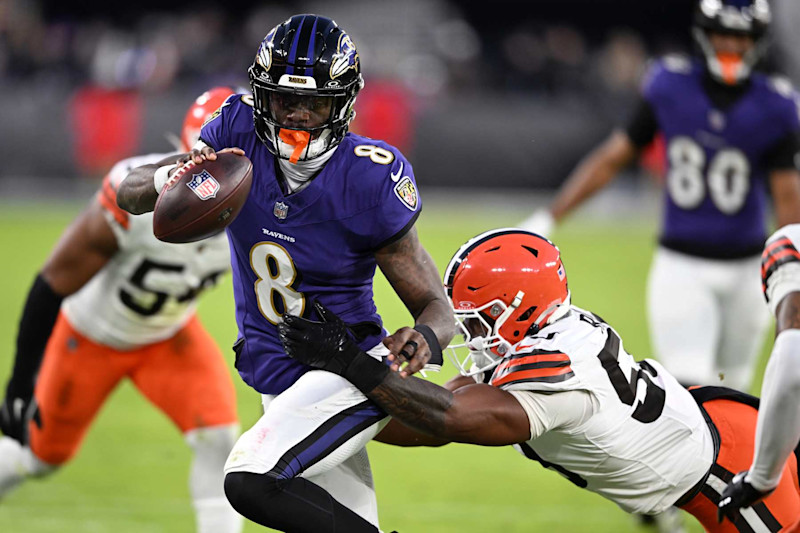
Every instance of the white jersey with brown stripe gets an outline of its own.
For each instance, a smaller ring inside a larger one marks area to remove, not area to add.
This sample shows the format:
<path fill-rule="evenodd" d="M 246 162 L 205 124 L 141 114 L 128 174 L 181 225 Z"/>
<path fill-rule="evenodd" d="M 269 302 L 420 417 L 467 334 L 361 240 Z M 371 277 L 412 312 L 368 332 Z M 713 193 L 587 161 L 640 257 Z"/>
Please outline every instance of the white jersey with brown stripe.
<path fill-rule="evenodd" d="M 121 350 L 129 350 L 171 338 L 193 315 L 197 296 L 206 288 L 214 284 L 219 276 L 230 268 L 228 243 L 224 233 L 201 242 L 184 244 L 169 244 L 156 239 L 152 230 L 152 213 L 132 215 L 116 206 L 116 189 L 132 168 L 160 161 L 171 154 L 151 154 L 127 159 L 115 165 L 105 180 L 96 197 L 117 240 L 119 251 L 80 291 L 66 299 L 62 307 L 70 323 L 80 332 L 96 342 Z"/>
<path fill-rule="evenodd" d="M 573 424 L 563 423 L 517 447 L 520 452 L 559 472 L 578 485 L 610 499 L 629 512 L 650 513 L 663 511 L 701 479 L 713 462 L 713 441 L 700 409 L 692 397 L 658 362 L 651 360 L 638 362 L 624 350 L 619 335 L 596 315 L 574 306 L 566 316 L 517 344 L 511 355 L 495 370 L 491 384 L 507 390 L 552 394 L 575 390 L 587 391 L 595 400 L 594 414 Z"/>

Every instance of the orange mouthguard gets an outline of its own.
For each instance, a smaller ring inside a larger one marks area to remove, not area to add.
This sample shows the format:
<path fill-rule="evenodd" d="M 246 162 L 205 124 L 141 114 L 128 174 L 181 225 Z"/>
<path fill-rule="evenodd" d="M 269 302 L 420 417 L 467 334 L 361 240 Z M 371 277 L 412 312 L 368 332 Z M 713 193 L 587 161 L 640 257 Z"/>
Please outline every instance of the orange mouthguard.
<path fill-rule="evenodd" d="M 304 131 L 281 129 L 279 133 L 280 139 L 287 144 L 294 147 L 294 149 L 289 161 L 294 164 L 298 163 L 299 158 L 302 153 L 309 145 L 311 138 L 310 132 Z"/>
<path fill-rule="evenodd" d="M 727 83 L 731 85 L 735 84 L 737 80 L 736 76 L 742 64 L 742 59 L 739 54 L 731 53 L 720 53 L 716 55 L 720 64 L 722 73 L 723 80 Z"/>

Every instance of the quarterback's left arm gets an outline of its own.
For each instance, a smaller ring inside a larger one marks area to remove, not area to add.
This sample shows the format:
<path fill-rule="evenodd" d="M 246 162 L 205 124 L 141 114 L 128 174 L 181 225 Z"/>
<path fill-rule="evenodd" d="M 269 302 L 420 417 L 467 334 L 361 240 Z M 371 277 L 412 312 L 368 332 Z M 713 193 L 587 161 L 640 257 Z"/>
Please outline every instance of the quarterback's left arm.
<path fill-rule="evenodd" d="M 773 200 L 776 222 L 778 227 L 800 222 L 800 172 L 793 168 L 786 168 L 773 170 L 769 173 L 771 194 Z"/>
<path fill-rule="evenodd" d="M 399 370 L 402 363 L 408 361 L 407 365 L 399 372 L 403 378 L 421 370 L 433 358 L 433 363 L 442 364 L 441 348 L 447 346 L 455 333 L 455 321 L 453 313 L 445 295 L 438 271 L 430 255 L 420 243 L 416 230 L 413 226 L 402 237 L 378 250 L 375 255 L 377 263 L 383 273 L 415 320 L 415 328 L 404 327 L 384 339 L 383 343 L 391 351 L 389 356 L 393 370 Z"/>

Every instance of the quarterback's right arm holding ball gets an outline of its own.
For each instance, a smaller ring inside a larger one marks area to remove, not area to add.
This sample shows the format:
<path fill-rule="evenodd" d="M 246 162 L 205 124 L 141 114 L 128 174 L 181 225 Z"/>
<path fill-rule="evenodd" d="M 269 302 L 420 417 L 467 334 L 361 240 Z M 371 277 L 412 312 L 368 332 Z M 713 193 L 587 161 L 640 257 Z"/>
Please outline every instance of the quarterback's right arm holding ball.
<path fill-rule="evenodd" d="M 800 224 L 792 224 L 779 229 L 768 240 L 762 256 L 762 278 L 764 291 L 770 310 L 776 317 L 776 337 L 766 370 L 762 386 L 762 397 L 756 431 L 756 445 L 753 461 L 750 469 L 737 475 L 724 491 L 720 504 L 720 519 L 724 515 L 735 519 L 740 508 L 749 506 L 771 492 L 778 484 L 784 463 L 800 441 L 800 340 L 800 254 L 796 248 L 800 243 Z"/>
<path fill-rule="evenodd" d="M 133 214 L 140 214 L 153 211 L 160 192 L 168 179 L 180 165 L 191 160 L 196 164 L 200 164 L 205 160 L 216 160 L 217 156 L 215 150 L 199 141 L 190 152 L 177 157 L 172 157 L 153 164 L 144 165 L 133 169 L 121 183 L 117 192 L 117 203 L 119 207 Z M 222 151 L 245 155 L 243 150 L 236 148 L 230 148 Z"/>

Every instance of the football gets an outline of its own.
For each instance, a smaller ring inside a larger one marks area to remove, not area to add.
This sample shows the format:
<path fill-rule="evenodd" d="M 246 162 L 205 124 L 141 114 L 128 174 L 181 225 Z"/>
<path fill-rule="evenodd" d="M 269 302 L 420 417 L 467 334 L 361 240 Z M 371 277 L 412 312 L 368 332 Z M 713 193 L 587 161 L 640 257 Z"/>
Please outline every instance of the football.
<path fill-rule="evenodd" d="M 198 241 L 219 233 L 233 221 L 239 213 L 248 196 L 252 180 L 252 163 L 247 157 L 228 152 L 217 153 L 217 160 L 206 160 L 199 164 L 190 161 L 178 169 L 167 181 L 155 205 L 153 220 L 153 233 L 159 240 L 172 243 L 184 243 Z"/>

